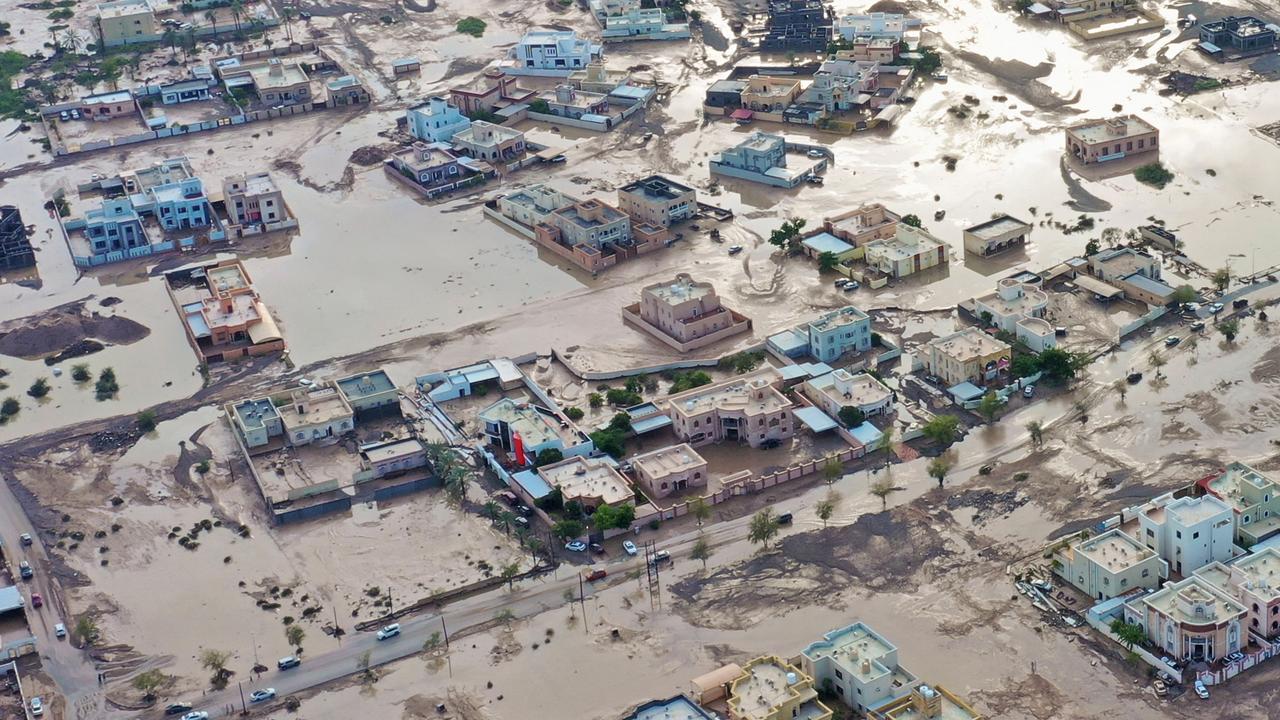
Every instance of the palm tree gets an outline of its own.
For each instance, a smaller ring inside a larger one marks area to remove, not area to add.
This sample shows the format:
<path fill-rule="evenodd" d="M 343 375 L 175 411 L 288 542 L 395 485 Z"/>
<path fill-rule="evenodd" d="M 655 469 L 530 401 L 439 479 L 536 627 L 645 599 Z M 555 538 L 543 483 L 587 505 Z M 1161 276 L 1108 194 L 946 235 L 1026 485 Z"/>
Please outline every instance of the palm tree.
<path fill-rule="evenodd" d="M 943 487 L 945 477 L 952 466 L 944 459 L 939 457 L 933 459 L 927 467 L 927 471 L 929 475 L 937 479 L 940 488 Z"/>
<path fill-rule="evenodd" d="M 1032 443 L 1034 447 L 1039 448 L 1043 442 L 1043 427 L 1041 422 L 1037 421 L 1031 421 L 1026 424 L 1025 427 L 1029 434 Z"/>
<path fill-rule="evenodd" d="M 243 0 L 231 0 L 230 5 L 230 9 L 234 19 L 236 32 L 238 36 L 241 31 L 240 19 L 243 13 L 244 3 L 243 5 Z"/>
<path fill-rule="evenodd" d="M 487 500 L 482 507 L 483 514 L 492 520 L 496 520 L 499 516 L 501 512 L 501 508 L 495 500 Z"/>
<path fill-rule="evenodd" d="M 281 15 L 285 25 L 287 38 L 290 44 L 293 44 L 293 39 L 291 27 L 291 22 L 294 15 L 294 9 L 291 7 L 285 7 L 282 11 Z"/>
<path fill-rule="evenodd" d="M 1162 377 L 1162 373 L 1161 369 L 1167 362 L 1159 352 L 1153 351 L 1149 355 L 1148 361 L 1155 370 L 1155 377 L 1158 378 Z"/>
<path fill-rule="evenodd" d="M 839 501 L 840 497 L 838 493 L 830 491 L 825 498 L 817 502 L 815 506 L 815 513 L 818 518 L 822 520 L 824 529 L 826 528 L 829 520 L 833 514 Z"/>
<path fill-rule="evenodd" d="M 504 527 L 504 533 L 510 535 L 510 527 L 515 521 L 515 515 L 510 511 L 501 511 L 498 518 Z"/>
<path fill-rule="evenodd" d="M 167 28 L 162 35 L 162 43 L 170 45 L 171 51 L 171 57 L 176 60 L 176 55 L 177 33 L 171 28 Z"/>
<path fill-rule="evenodd" d="M 836 480 L 840 478 L 843 474 L 843 465 L 836 457 L 830 457 L 822 467 L 822 473 L 825 480 L 828 485 L 832 484 Z"/>
<path fill-rule="evenodd" d="M 514 561 L 503 566 L 501 570 L 501 577 L 509 583 L 509 590 L 513 590 L 515 576 L 519 574 L 520 571 L 519 564 Z"/>
<path fill-rule="evenodd" d="M 870 493 L 882 499 L 882 511 L 887 510 L 887 496 L 900 489 L 893 485 L 891 480 L 886 477 L 878 480 L 870 487 Z"/>
<path fill-rule="evenodd" d="M 779 526 L 776 515 L 771 507 L 767 507 L 753 515 L 750 524 L 748 538 L 752 544 L 763 544 L 764 548 L 768 549 L 770 540 L 778 534 Z"/>
<path fill-rule="evenodd" d="M 216 39 L 217 31 L 217 17 L 216 12 L 212 9 L 205 11 L 204 17 L 209 22 L 212 29 L 212 33 L 211 37 Z"/>

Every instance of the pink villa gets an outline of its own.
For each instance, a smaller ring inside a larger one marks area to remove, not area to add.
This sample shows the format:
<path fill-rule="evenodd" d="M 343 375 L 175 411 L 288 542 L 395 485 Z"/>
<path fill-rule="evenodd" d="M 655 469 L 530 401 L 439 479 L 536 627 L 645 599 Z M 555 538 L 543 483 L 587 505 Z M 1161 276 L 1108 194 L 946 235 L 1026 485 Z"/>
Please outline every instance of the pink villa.
<path fill-rule="evenodd" d="M 749 331 L 751 327 L 750 319 L 722 305 L 713 285 L 707 282 L 695 282 L 689 274 L 681 273 L 672 281 L 665 281 L 643 288 L 641 302 L 623 308 L 623 319 L 659 339 L 680 352 L 685 352 L 715 343 L 736 334 Z"/>

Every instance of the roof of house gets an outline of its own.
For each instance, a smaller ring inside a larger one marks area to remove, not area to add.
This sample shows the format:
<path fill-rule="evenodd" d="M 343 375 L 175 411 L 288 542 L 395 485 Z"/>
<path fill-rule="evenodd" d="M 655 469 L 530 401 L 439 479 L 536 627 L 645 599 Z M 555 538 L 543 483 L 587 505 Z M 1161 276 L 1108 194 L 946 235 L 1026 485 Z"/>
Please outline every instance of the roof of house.
<path fill-rule="evenodd" d="M 927 345 L 946 356 L 962 362 L 998 353 L 1011 351 L 1009 345 L 976 328 L 970 327 L 947 336 L 931 340 Z"/>
<path fill-rule="evenodd" d="M 1173 287 L 1161 281 L 1150 278 L 1140 273 L 1134 273 L 1122 278 L 1123 282 L 1130 284 L 1141 290 L 1151 293 L 1158 296 L 1171 296 L 1177 291 Z"/>
<path fill-rule="evenodd" d="M 613 466 L 601 459 L 590 460 L 576 456 L 555 463 L 539 467 L 537 471 L 548 483 L 560 489 L 563 499 L 567 501 L 579 498 L 598 498 L 603 504 L 614 505 L 633 500 L 634 494 L 628 482 Z"/>
<path fill-rule="evenodd" d="M 665 447 L 633 457 L 630 461 L 633 467 L 650 477 L 664 477 L 706 464 L 706 460 L 687 444 L 680 444 Z"/>
<path fill-rule="evenodd" d="M 1011 231 L 1023 229 L 1030 229 L 1032 226 L 1018 219 L 1008 215 L 1001 215 L 992 219 L 965 229 L 964 232 L 971 234 L 982 239 L 988 239 L 1002 235 Z"/>
<path fill-rule="evenodd" d="M 802 245 L 807 248 L 816 253 L 830 252 L 836 255 L 839 255 L 854 250 L 854 246 L 842 240 L 827 232 L 823 232 L 802 241 Z"/>
<path fill-rule="evenodd" d="M 24 608 L 25 604 L 23 597 L 19 589 L 15 586 L 5 586 L 0 589 L 0 613 L 3 613 Z"/>
<path fill-rule="evenodd" d="M 425 452 L 425 446 L 422 441 L 415 438 L 408 438 L 399 440 L 367 446 L 361 449 L 361 452 L 370 463 L 377 463 L 390 461 L 421 452 Z"/>

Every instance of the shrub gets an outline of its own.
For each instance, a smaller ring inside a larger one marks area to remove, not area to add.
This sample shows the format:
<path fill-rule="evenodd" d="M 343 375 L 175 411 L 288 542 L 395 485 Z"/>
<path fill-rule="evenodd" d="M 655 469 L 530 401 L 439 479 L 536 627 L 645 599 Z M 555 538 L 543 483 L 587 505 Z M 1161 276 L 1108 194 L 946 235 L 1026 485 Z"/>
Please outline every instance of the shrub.
<path fill-rule="evenodd" d="M 1154 187 L 1158 189 L 1163 189 L 1167 184 L 1173 180 L 1174 174 L 1166 169 L 1159 161 L 1141 166 L 1134 171 L 1135 178 L 1140 182 Z"/>
<path fill-rule="evenodd" d="M 146 410 L 139 413 L 136 417 L 136 423 L 138 428 L 144 433 L 153 431 L 155 429 L 157 422 L 156 414 L 150 410 Z"/>
<path fill-rule="evenodd" d="M 6 419 L 17 414 L 20 410 L 20 403 L 15 397 L 7 397 L 0 405 L 0 418 Z"/>
<path fill-rule="evenodd" d="M 42 377 L 35 380 L 29 388 L 27 394 L 34 398 L 41 398 L 49 394 L 50 389 L 49 382 Z"/>
<path fill-rule="evenodd" d="M 107 367 L 102 370 L 95 385 L 96 398 L 100 401 L 112 398 L 118 393 L 119 387 L 113 368 Z"/>
<path fill-rule="evenodd" d="M 643 398 L 637 393 L 633 391 L 621 389 L 609 389 L 606 394 L 606 398 L 609 404 L 615 406 L 631 406 L 639 404 L 643 402 Z"/>
<path fill-rule="evenodd" d="M 86 382 L 92 379 L 92 375 L 87 364 L 77 364 L 72 367 L 71 375 L 72 379 L 77 382 Z"/>
<path fill-rule="evenodd" d="M 700 371 L 677 372 L 668 393 L 674 394 L 705 385 L 710 384 L 713 380 L 706 372 Z"/>
<path fill-rule="evenodd" d="M 581 420 L 585 414 L 580 408 L 574 407 L 567 407 L 564 411 L 565 416 L 574 421 Z"/>
<path fill-rule="evenodd" d="M 457 22 L 456 27 L 457 32 L 470 35 L 474 37 L 481 37 L 484 33 L 487 25 L 484 21 L 474 17 L 467 17 Z"/>

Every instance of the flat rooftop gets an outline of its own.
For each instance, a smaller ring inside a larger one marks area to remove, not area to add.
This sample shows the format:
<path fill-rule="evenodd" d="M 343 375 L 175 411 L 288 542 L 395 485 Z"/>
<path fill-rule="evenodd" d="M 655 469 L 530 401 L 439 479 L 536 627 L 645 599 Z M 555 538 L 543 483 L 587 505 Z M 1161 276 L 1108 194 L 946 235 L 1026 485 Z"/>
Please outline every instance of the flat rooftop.
<path fill-rule="evenodd" d="M 1029 314 L 1037 308 L 1047 306 L 1048 294 L 1032 286 L 1023 284 L 1019 295 L 1012 298 L 1005 298 L 997 291 L 978 297 L 977 302 L 993 309 L 997 315 L 1003 316 Z"/>
<path fill-rule="evenodd" d="M 1208 482 L 1208 489 L 1238 510 L 1242 510 L 1251 506 L 1250 501 L 1244 497 L 1243 491 L 1247 489 L 1253 493 L 1276 489 L 1276 484 L 1271 478 L 1252 468 L 1241 463 L 1231 463 L 1220 476 Z"/>
<path fill-rule="evenodd" d="M 635 712 L 628 716 L 623 720 L 712 720 L 713 716 L 683 696 L 679 696 L 671 699 L 646 703 L 640 706 Z"/>
<path fill-rule="evenodd" d="M 693 192 L 692 188 L 659 175 L 651 175 L 623 186 L 620 191 L 633 194 L 641 194 L 648 198 L 664 200 L 670 200 L 675 199 L 686 193 Z"/>
<path fill-rule="evenodd" d="M 349 399 L 358 399 L 382 394 L 397 389 L 389 376 L 384 370 L 379 369 L 373 371 L 344 378 L 339 380 L 335 383 L 343 394 Z"/>
<path fill-rule="evenodd" d="M 1155 553 L 1119 530 L 1113 530 L 1079 543 L 1074 547 L 1074 551 L 1082 555 L 1112 573 L 1116 573 L 1153 557 Z"/>
<path fill-rule="evenodd" d="M 1135 115 L 1130 116 L 1089 121 L 1072 126 L 1068 128 L 1068 133 L 1074 136 L 1087 145 L 1091 145 L 1125 139 L 1157 132 L 1154 126 Z"/>
<path fill-rule="evenodd" d="M 695 467 L 706 465 L 706 460 L 687 444 L 681 444 L 666 447 L 633 457 L 630 461 L 633 467 L 644 472 L 647 476 L 658 478 L 682 472 Z"/>
<path fill-rule="evenodd" d="M 852 673 L 862 684 L 877 677 L 889 675 L 896 666 L 896 659 L 887 657 L 892 667 L 884 662 L 886 657 L 896 653 L 896 647 L 863 623 L 859 622 L 824 634 L 823 639 L 810 644 L 801 653 L 812 661 L 830 657 L 846 672 Z M 864 660 L 869 661 L 865 671 L 863 665 Z"/>
<path fill-rule="evenodd" d="M 688 276 L 678 277 L 675 281 L 668 283 L 661 283 L 645 288 L 646 291 L 651 293 L 667 304 L 677 304 L 701 298 L 715 291 L 710 283 L 692 281 Z"/>
<path fill-rule="evenodd" d="M 753 133 L 744 140 L 734 147 L 738 148 L 751 149 L 761 151 L 767 151 L 780 144 L 785 144 L 785 140 L 782 136 L 778 135 L 769 134 L 757 131 Z"/>
<path fill-rule="evenodd" d="M 667 405 L 687 415 L 699 414 L 715 410 L 740 410 L 762 412 L 773 412 L 791 407 L 792 403 L 774 387 L 770 378 L 763 374 L 741 377 L 721 383 L 699 387 L 667 398 Z M 762 395 L 756 398 L 757 390 Z"/>
<path fill-rule="evenodd" d="M 897 224 L 895 237 L 875 240 L 867 245 L 868 249 L 876 248 L 878 252 L 895 261 L 902 261 L 925 253 L 934 252 L 943 245 L 938 239 L 924 231 L 904 224 Z"/>
<path fill-rule="evenodd" d="M 613 207 L 594 199 L 589 199 L 556 211 L 557 215 L 582 228 L 588 229 L 605 226 L 621 220 L 627 216 Z"/>
<path fill-rule="evenodd" d="M 206 276 L 210 289 L 219 292 L 233 292 L 249 288 L 250 284 L 243 269 L 238 262 L 234 264 L 212 267 L 206 270 Z"/>
<path fill-rule="evenodd" d="M 1261 595 L 1268 595 L 1268 590 L 1271 597 L 1280 596 L 1280 551 L 1273 547 L 1267 547 L 1239 559 L 1233 564 L 1236 569 L 1245 574 L 1253 585 L 1253 591 Z"/>
<path fill-rule="evenodd" d="M 898 223 L 901 217 L 879 204 L 873 204 L 860 207 L 854 210 L 832 218 L 828 219 L 834 229 L 854 235 L 858 235 L 881 227 Z"/>
<path fill-rule="evenodd" d="M 286 429 L 327 423 L 352 416 L 352 410 L 343 398 L 332 387 L 304 392 L 298 390 L 291 394 L 289 402 L 277 408 Z"/>
<path fill-rule="evenodd" d="M 973 709 L 953 700 L 949 693 L 928 685 L 921 685 L 917 691 L 923 696 L 930 693 L 937 694 L 941 700 L 938 713 L 934 715 L 926 714 L 915 703 L 915 699 L 912 695 L 894 702 L 897 707 L 881 708 L 880 713 L 888 720 L 972 720 L 979 716 Z"/>
<path fill-rule="evenodd" d="M 278 418 L 279 414 L 276 409 L 273 402 L 268 398 L 257 398 L 242 401 L 233 406 L 233 411 L 240 425 L 248 430 L 264 427 L 267 420 L 273 418 Z"/>
<path fill-rule="evenodd" d="M 282 61 L 278 63 L 265 63 L 242 65 L 237 70 L 248 73 L 252 78 L 256 89 L 287 87 L 308 82 L 308 76 L 297 62 L 286 62 Z"/>
<path fill-rule="evenodd" d="M 1219 516 L 1231 520 L 1231 507 L 1224 502 L 1210 494 L 1196 498 L 1179 498 L 1167 504 L 1164 508 L 1165 512 L 1179 519 L 1180 523 L 1187 526 L 1210 520 Z"/>
<path fill-rule="evenodd" d="M 788 673 L 802 674 L 800 670 L 776 658 L 762 658 L 753 662 L 744 670 L 744 674 L 732 683 L 729 704 L 738 711 L 734 715 L 741 720 L 766 720 L 777 717 L 776 712 L 780 706 L 796 697 L 805 698 L 795 714 L 789 717 L 801 720 L 822 716 L 814 711 L 820 706 L 810 701 L 816 700 L 816 692 L 811 688 L 797 690 L 788 680 Z"/>
<path fill-rule="evenodd" d="M 821 332 L 829 331 L 837 328 L 862 322 L 870 317 L 867 314 L 854 306 L 848 306 L 838 310 L 828 313 L 809 323 L 809 328 Z"/>
<path fill-rule="evenodd" d="M 376 463 L 389 461 L 419 452 L 426 451 L 423 442 L 415 438 L 407 438 L 401 440 L 384 443 L 362 449 L 362 454 L 372 463 Z"/>
<path fill-rule="evenodd" d="M 634 499 L 634 493 L 626 479 L 612 466 L 603 460 L 590 460 L 580 457 L 572 457 L 562 461 L 536 469 L 538 474 L 551 485 L 560 489 L 565 501 L 581 498 L 598 498 L 603 504 L 614 505 L 621 504 Z"/>
<path fill-rule="evenodd" d="M 1032 226 L 1016 218 L 1006 215 L 1001 216 L 968 228 L 963 231 L 984 240 L 998 237 L 1010 232 L 1030 229 Z"/>
<path fill-rule="evenodd" d="M 832 373 L 807 381 L 814 389 L 828 396 L 838 405 L 854 405 L 861 406 L 878 404 L 892 397 L 892 391 L 866 372 L 851 374 L 847 370 L 840 369 Z"/>
<path fill-rule="evenodd" d="M 129 16 L 141 13 L 149 13 L 153 12 L 149 3 L 144 0 L 115 0 L 111 2 L 100 3 L 96 6 L 100 17 L 107 18 Z"/>
<path fill-rule="evenodd" d="M 1010 350 L 1009 345 L 976 328 L 968 328 L 948 336 L 930 341 L 927 346 L 935 348 L 944 355 L 961 362 L 983 357 Z"/>
<path fill-rule="evenodd" d="M 560 419 L 530 403 L 516 401 L 510 398 L 503 398 L 479 413 L 479 418 L 486 422 L 505 422 L 512 430 L 520 434 L 526 447 L 535 447 L 558 440 L 567 446 L 577 445 L 578 439 L 572 425 L 565 421 L 566 425 L 562 428 Z"/>
<path fill-rule="evenodd" d="M 278 188 L 271 175 L 267 172 L 253 174 L 240 176 L 233 178 L 228 178 L 228 182 L 236 181 L 242 186 L 241 192 L 247 195 L 260 195 L 275 192 Z"/>
<path fill-rule="evenodd" d="M 1201 578 L 1193 576 L 1172 585 L 1168 585 L 1143 599 L 1146 604 L 1179 622 L 1195 625 L 1202 625 L 1222 620 L 1245 612 L 1245 607 L 1233 600 Z M 1203 605 L 1211 605 L 1216 608 L 1212 613 L 1198 614 L 1192 609 Z"/>

